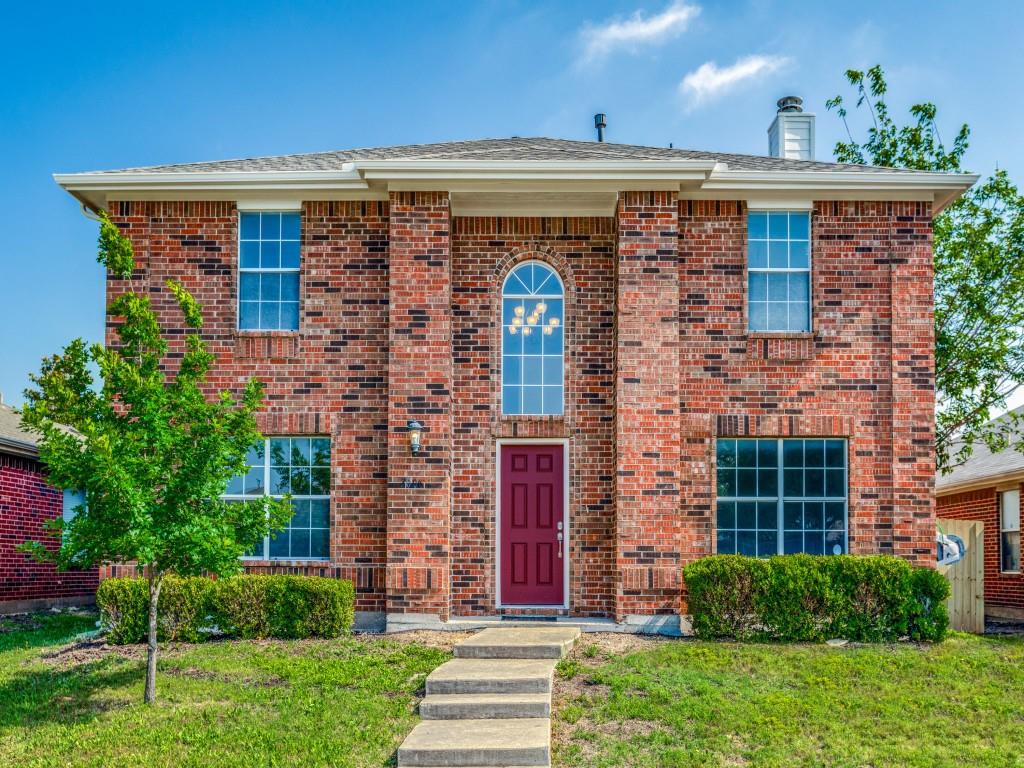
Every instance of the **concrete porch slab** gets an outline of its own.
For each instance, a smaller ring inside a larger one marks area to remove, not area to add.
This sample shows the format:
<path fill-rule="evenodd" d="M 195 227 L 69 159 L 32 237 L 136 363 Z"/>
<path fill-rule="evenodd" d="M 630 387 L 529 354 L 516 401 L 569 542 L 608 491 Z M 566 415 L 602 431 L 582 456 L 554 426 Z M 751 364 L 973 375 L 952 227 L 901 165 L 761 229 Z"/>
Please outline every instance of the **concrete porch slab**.
<path fill-rule="evenodd" d="M 462 642 L 455 649 L 455 656 L 459 658 L 490 659 L 560 659 L 565 657 L 580 634 L 580 628 L 568 625 L 535 626 L 509 626 L 498 628 L 489 628 Z"/>

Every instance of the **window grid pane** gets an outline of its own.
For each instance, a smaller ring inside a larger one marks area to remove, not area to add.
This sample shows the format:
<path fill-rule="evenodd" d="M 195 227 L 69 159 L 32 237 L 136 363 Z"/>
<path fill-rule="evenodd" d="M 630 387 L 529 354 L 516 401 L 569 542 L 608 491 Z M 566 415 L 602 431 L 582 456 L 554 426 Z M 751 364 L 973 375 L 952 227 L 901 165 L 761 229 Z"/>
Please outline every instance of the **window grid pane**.
<path fill-rule="evenodd" d="M 838 554 L 847 551 L 847 461 L 845 439 L 720 439 L 717 444 L 717 530 L 718 552 L 724 554 L 736 553 L 762 557 L 782 553 Z"/>
<path fill-rule="evenodd" d="M 291 493 L 294 515 L 284 528 L 267 537 L 244 557 L 266 559 L 324 560 L 329 558 L 330 506 L 330 439 L 321 437 L 274 437 L 259 443 L 250 450 L 247 473 L 231 479 L 224 498 L 233 501 L 267 495 L 278 498 Z"/>
<path fill-rule="evenodd" d="M 1011 573 L 1016 573 L 1020 571 L 1021 548 L 1020 543 L 1020 491 L 1014 490 L 999 493 L 1000 519 L 1000 568 L 1002 572 Z"/>
<path fill-rule="evenodd" d="M 811 329 L 810 310 L 810 214 L 806 211 L 751 211 L 748 216 L 748 328 L 752 331 L 806 332 Z"/>
<path fill-rule="evenodd" d="M 535 262 L 527 262 L 514 269 L 505 281 L 502 300 L 502 412 L 506 415 L 561 415 L 564 409 L 564 294 L 559 278 L 549 266 Z"/>
<path fill-rule="evenodd" d="M 299 287 L 300 214 L 296 212 L 240 212 L 239 217 L 239 293 L 238 326 L 240 330 L 298 330 L 299 324 L 298 299 Z"/>

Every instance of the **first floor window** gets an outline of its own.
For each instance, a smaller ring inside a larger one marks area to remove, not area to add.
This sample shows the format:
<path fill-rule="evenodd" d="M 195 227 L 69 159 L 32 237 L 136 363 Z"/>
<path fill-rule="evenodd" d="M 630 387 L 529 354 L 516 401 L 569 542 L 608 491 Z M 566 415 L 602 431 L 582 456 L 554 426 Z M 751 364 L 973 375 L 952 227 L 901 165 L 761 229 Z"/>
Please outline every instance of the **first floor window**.
<path fill-rule="evenodd" d="M 244 500 L 264 495 L 280 498 L 289 493 L 295 513 L 286 527 L 265 538 L 246 556 L 261 559 L 327 559 L 329 554 L 330 486 L 330 439 L 322 437 L 272 437 L 250 448 L 247 472 L 230 480 L 225 498 L 229 500 Z"/>
<path fill-rule="evenodd" d="M 1015 573 L 1020 571 L 1020 557 L 1021 553 L 1020 538 L 1020 490 L 1003 491 L 999 495 L 1000 517 L 1000 533 L 1001 571 Z"/>
<path fill-rule="evenodd" d="M 717 444 L 717 551 L 722 554 L 740 554 L 761 557 L 788 553 L 839 554 L 847 552 L 847 460 L 846 441 L 841 439 L 720 439 Z"/>

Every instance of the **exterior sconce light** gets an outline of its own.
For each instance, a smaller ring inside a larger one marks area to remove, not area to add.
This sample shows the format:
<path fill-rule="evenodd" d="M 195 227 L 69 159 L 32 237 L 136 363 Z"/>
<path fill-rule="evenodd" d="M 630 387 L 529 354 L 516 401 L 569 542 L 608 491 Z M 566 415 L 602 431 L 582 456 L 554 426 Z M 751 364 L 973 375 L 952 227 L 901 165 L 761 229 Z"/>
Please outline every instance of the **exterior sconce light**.
<path fill-rule="evenodd" d="M 410 450 L 412 455 L 415 456 L 419 454 L 421 449 L 421 441 L 423 426 L 419 421 L 411 420 L 407 422 Z"/>

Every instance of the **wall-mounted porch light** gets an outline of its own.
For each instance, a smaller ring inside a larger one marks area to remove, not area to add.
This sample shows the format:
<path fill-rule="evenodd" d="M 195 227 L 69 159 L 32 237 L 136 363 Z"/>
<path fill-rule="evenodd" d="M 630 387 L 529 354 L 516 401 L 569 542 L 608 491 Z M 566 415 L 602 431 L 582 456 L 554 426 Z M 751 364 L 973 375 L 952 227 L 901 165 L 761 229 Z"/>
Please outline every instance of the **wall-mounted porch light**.
<path fill-rule="evenodd" d="M 418 455 L 421 449 L 421 440 L 423 425 L 419 422 L 415 420 L 411 420 L 407 422 L 410 450 L 412 455 Z"/>

